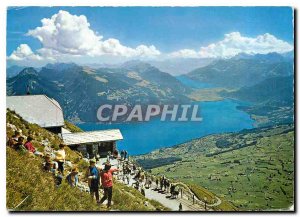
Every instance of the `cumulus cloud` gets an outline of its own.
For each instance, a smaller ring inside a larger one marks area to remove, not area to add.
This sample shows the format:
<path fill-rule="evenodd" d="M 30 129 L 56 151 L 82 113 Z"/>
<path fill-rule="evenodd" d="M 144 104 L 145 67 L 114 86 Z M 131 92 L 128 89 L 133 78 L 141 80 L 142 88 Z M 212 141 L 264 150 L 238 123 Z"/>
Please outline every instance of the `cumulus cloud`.
<path fill-rule="evenodd" d="M 136 48 L 132 48 L 122 45 L 118 39 L 110 38 L 106 40 L 103 40 L 103 36 L 99 35 L 90 28 L 90 24 L 84 15 L 79 16 L 70 14 L 69 12 L 61 10 L 50 18 L 45 18 L 41 20 L 42 26 L 36 28 L 28 31 L 27 35 L 37 38 L 42 43 L 43 47 L 40 52 L 49 54 L 50 55 L 55 53 L 57 54 L 80 55 L 80 56 L 84 55 L 97 56 L 106 55 L 130 57 L 139 56 L 149 57 L 159 55 L 160 53 L 153 45 L 149 46 L 144 45 L 140 45 Z"/>
<path fill-rule="evenodd" d="M 11 55 L 8 58 L 8 60 L 19 61 L 26 59 L 29 60 L 41 60 L 42 58 L 42 57 L 36 54 L 34 54 L 30 47 L 26 44 L 20 44 L 15 51 L 13 51 Z"/>
<path fill-rule="evenodd" d="M 11 61 L 26 62 L 30 63 L 35 61 L 40 63 L 44 62 L 72 60 L 85 60 L 89 58 L 92 60 L 100 57 L 103 59 L 107 57 L 113 57 L 115 59 L 123 58 L 123 60 L 137 58 L 137 59 L 158 58 L 229 58 L 237 54 L 242 52 L 250 54 L 264 54 L 272 52 L 284 53 L 293 50 L 293 46 L 282 40 L 278 39 L 274 36 L 268 33 L 254 37 L 249 37 L 243 36 L 238 32 L 233 32 L 225 35 L 223 40 L 202 47 L 198 50 L 188 49 L 184 49 L 169 53 L 162 54 L 154 45 L 147 46 L 142 44 L 135 47 L 130 47 L 123 45 L 117 38 L 106 38 L 93 30 L 85 15 L 73 15 L 66 11 L 61 10 L 49 18 L 45 18 L 41 20 L 41 26 L 35 28 L 28 31 L 25 35 L 33 37 L 41 42 L 42 47 L 33 52 L 27 44 L 21 44 L 7 59 Z"/>
<path fill-rule="evenodd" d="M 128 47 L 121 44 L 119 40 L 114 38 L 110 38 L 103 40 L 104 37 L 92 30 L 86 16 L 82 15 L 79 16 L 73 15 L 66 11 L 61 10 L 56 14 L 55 14 L 50 18 L 45 18 L 41 20 L 41 26 L 28 31 L 26 35 L 37 39 L 42 43 L 42 48 L 38 49 L 35 54 L 27 44 L 22 44 L 6 59 L 13 61 L 31 61 L 35 60 L 42 61 L 53 61 L 57 60 L 61 61 L 65 59 L 75 58 L 87 56 L 93 57 L 102 56 L 115 56 L 129 58 L 139 57 L 142 58 L 151 58 L 160 55 L 160 51 L 156 49 L 154 45 L 147 46 L 145 45 L 140 45 L 135 48 Z"/>
<path fill-rule="evenodd" d="M 242 36 L 239 32 L 233 32 L 225 35 L 224 39 L 218 42 L 210 44 L 204 47 L 201 47 L 199 51 L 191 50 L 185 50 L 187 49 L 177 51 L 170 54 L 172 56 L 187 58 L 187 57 L 192 58 L 198 57 L 199 58 L 229 58 L 234 56 L 240 53 L 255 54 L 266 54 L 272 52 L 283 53 L 288 52 L 293 50 L 293 46 L 286 42 L 282 40 L 278 39 L 274 36 L 268 33 L 263 34 L 253 38 L 249 37 Z"/>

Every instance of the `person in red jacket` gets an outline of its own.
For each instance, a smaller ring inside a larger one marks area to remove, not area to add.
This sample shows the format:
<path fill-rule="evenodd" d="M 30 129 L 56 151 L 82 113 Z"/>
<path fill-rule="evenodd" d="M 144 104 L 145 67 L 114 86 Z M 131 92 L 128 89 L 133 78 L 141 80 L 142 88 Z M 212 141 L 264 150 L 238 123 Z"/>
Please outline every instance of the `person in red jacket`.
<path fill-rule="evenodd" d="M 34 154 L 35 155 L 39 156 L 43 156 L 43 153 L 40 152 L 36 150 L 36 149 L 31 142 L 32 142 L 33 139 L 30 135 L 29 137 L 28 135 L 27 140 L 24 146 L 29 152 Z"/>
<path fill-rule="evenodd" d="M 104 196 L 101 198 L 100 203 L 101 205 L 107 198 L 108 200 L 107 207 L 109 208 L 111 205 L 112 194 L 113 180 L 113 172 L 120 171 L 117 169 L 111 169 L 111 167 L 110 163 L 106 163 L 104 168 L 105 169 L 100 172 L 101 180 L 102 185 L 104 190 Z"/>

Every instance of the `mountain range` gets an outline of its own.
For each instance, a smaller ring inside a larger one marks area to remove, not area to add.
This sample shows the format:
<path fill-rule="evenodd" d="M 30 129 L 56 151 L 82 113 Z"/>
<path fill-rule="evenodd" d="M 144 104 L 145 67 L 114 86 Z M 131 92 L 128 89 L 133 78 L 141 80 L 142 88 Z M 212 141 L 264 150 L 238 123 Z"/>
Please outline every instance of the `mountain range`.
<path fill-rule="evenodd" d="M 86 67 L 79 66 L 73 63 L 67 64 L 63 63 L 55 64 L 49 64 L 42 68 L 38 71 L 33 68 L 24 68 L 17 76 L 7 79 L 7 95 L 21 95 L 26 94 L 28 85 L 31 94 L 45 94 L 56 99 L 60 103 L 64 110 L 67 119 L 77 122 L 92 122 L 96 121 L 97 110 L 101 104 L 125 104 L 130 107 L 136 104 L 146 105 L 151 104 L 168 104 L 185 103 L 190 101 L 186 94 L 192 90 L 183 85 L 175 78 L 167 73 L 161 71 L 147 63 L 131 61 L 118 68 L 107 68 L 93 69 Z"/>
<path fill-rule="evenodd" d="M 81 66 L 74 63 L 62 63 L 48 64 L 41 68 L 24 67 L 14 66 L 7 69 L 7 95 L 21 95 L 26 94 L 28 85 L 31 94 L 45 94 L 56 99 L 64 109 L 66 119 L 75 122 L 95 122 L 97 110 L 102 104 L 125 104 L 130 107 L 136 104 L 146 105 L 151 104 L 182 104 L 191 102 L 190 95 L 202 94 L 196 90 L 200 87 L 205 89 L 207 93 L 215 88 L 220 88 L 216 93 L 219 98 L 232 98 L 250 103 L 246 106 L 240 106 L 239 108 L 251 114 L 252 118 L 257 120 L 258 125 L 262 126 L 281 123 L 289 123 L 293 121 L 294 84 L 293 79 L 293 52 L 284 54 L 272 53 L 251 55 L 242 53 L 230 59 L 220 59 L 216 60 L 208 59 L 196 63 L 195 59 L 181 60 L 177 62 L 191 63 L 191 68 L 201 65 L 202 66 L 182 76 L 184 76 L 202 85 L 191 86 L 171 75 L 182 70 L 178 64 L 178 71 L 170 74 L 152 65 L 156 62 L 149 63 L 135 60 L 116 65 L 103 65 L 99 68 L 86 66 Z M 163 60 L 159 68 L 167 67 L 171 71 L 176 65 L 174 61 L 168 66 Z M 188 64 L 184 64 L 183 68 L 187 69 Z M 157 60 L 156 66 L 160 64 Z"/>
<path fill-rule="evenodd" d="M 204 67 L 196 69 L 192 71 L 187 74 L 190 78 L 215 85 L 215 86 L 231 88 L 240 88 L 246 86 L 252 86 L 262 81 L 271 77 L 276 77 L 293 75 L 293 59 L 281 55 L 276 53 L 268 53 L 270 54 L 263 55 L 259 54 L 255 55 L 240 54 L 230 59 L 223 59 L 217 60 L 210 64 Z"/>

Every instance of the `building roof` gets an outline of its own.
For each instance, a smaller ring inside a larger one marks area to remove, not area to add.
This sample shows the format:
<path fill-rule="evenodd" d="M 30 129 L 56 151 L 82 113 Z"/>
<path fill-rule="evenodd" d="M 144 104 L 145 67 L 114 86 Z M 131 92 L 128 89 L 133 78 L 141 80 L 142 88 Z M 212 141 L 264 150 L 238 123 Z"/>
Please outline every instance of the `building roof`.
<path fill-rule="evenodd" d="M 124 139 L 119 129 L 112 129 L 110 130 L 88 131 L 88 132 L 68 133 L 64 133 L 62 134 L 62 138 L 65 144 L 68 145 L 83 144 L 92 143 L 110 141 L 115 141 Z"/>
<path fill-rule="evenodd" d="M 16 112 L 19 115 L 25 120 L 30 123 L 34 123 L 40 126 L 45 128 L 50 127 L 59 127 L 64 125 L 64 120 L 63 113 L 62 109 L 57 101 L 44 95 L 25 95 L 21 96 L 6 96 L 6 108 Z"/>

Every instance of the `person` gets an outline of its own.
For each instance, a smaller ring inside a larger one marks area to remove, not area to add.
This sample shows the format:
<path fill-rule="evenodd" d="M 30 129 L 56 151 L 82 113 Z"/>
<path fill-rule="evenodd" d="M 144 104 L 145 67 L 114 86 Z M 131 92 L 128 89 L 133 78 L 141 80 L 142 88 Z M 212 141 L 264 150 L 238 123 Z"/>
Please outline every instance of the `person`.
<path fill-rule="evenodd" d="M 51 155 L 50 154 L 46 154 L 45 159 L 44 167 L 43 167 L 45 171 L 49 171 L 48 172 L 52 169 L 53 169 L 53 164 L 51 160 Z"/>
<path fill-rule="evenodd" d="M 122 161 L 124 158 L 124 150 L 121 150 L 120 154 L 121 158 Z"/>
<path fill-rule="evenodd" d="M 7 143 L 8 146 L 14 148 L 15 144 L 19 143 L 18 142 L 19 137 L 21 137 L 20 132 L 16 130 L 13 136 L 10 138 L 9 139 Z"/>
<path fill-rule="evenodd" d="M 182 211 L 182 204 L 180 202 L 179 207 L 179 211 Z"/>
<path fill-rule="evenodd" d="M 141 184 L 141 193 L 145 198 L 145 188 L 144 184 Z"/>
<path fill-rule="evenodd" d="M 74 167 L 71 172 L 66 178 L 68 182 L 71 187 L 74 187 L 78 185 L 79 178 L 78 177 L 78 168 L 76 167 Z"/>
<path fill-rule="evenodd" d="M 157 177 L 156 180 L 156 189 L 160 188 L 158 187 L 159 181 Z"/>
<path fill-rule="evenodd" d="M 112 152 L 108 151 L 107 158 L 107 162 L 110 162 L 111 157 L 111 153 Z"/>
<path fill-rule="evenodd" d="M 118 159 L 118 156 L 119 154 L 117 150 L 114 150 L 113 153 L 113 159 Z"/>
<path fill-rule="evenodd" d="M 87 173 L 86 175 L 88 179 L 88 184 L 90 189 L 90 193 L 92 197 L 93 199 L 95 194 L 97 203 L 99 203 L 99 190 L 100 176 L 98 168 L 96 166 L 96 161 L 95 159 L 91 159 L 90 161 L 90 165 L 87 171 Z"/>
<path fill-rule="evenodd" d="M 100 203 L 101 205 L 106 199 L 108 200 L 107 207 L 109 208 L 111 205 L 112 194 L 113 184 L 113 172 L 119 171 L 119 169 L 111 169 L 111 165 L 110 163 L 106 163 L 104 167 L 104 170 L 100 172 L 101 179 L 101 183 L 103 187 L 104 191 L 104 196 L 101 198 Z"/>
<path fill-rule="evenodd" d="M 170 188 L 171 198 L 174 198 L 175 196 L 175 185 L 173 184 L 172 183 Z"/>
<path fill-rule="evenodd" d="M 12 148 L 13 148 L 18 151 L 20 150 L 24 150 L 24 144 L 23 146 L 24 137 L 18 137 L 18 139 L 17 143 L 12 146 Z"/>
<path fill-rule="evenodd" d="M 125 149 L 124 154 L 124 160 L 126 160 L 128 153 Z"/>
<path fill-rule="evenodd" d="M 33 145 L 32 143 L 33 139 L 30 135 L 29 137 L 28 135 L 27 140 L 24 146 L 29 152 L 30 153 L 32 153 L 37 156 L 43 156 L 43 153 L 40 152 L 36 150 L 36 149 Z"/>
<path fill-rule="evenodd" d="M 64 149 L 65 147 L 65 146 L 62 142 L 59 146 L 59 150 L 55 152 L 56 157 L 55 158 L 56 161 L 58 165 L 58 170 L 63 176 L 64 174 L 64 166 L 66 154 Z"/>

